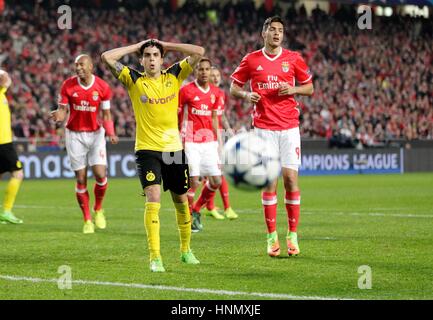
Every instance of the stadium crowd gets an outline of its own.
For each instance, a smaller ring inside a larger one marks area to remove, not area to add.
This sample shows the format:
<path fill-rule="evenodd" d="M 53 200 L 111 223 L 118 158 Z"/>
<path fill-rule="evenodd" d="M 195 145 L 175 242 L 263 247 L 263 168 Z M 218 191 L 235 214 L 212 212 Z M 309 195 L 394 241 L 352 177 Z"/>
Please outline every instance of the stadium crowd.
<path fill-rule="evenodd" d="M 73 8 L 72 30 L 59 30 L 57 23 L 59 16 L 56 7 L 48 10 L 37 6 L 28 8 L 17 6 L 7 8 L 0 17 L 2 27 L 0 31 L 0 66 L 11 74 L 14 84 L 9 93 L 10 104 L 13 109 L 13 131 L 16 138 L 45 139 L 47 144 L 56 146 L 63 137 L 63 130 L 48 120 L 49 111 L 55 108 L 59 89 L 63 81 L 74 73 L 73 60 L 79 53 L 88 52 L 95 60 L 95 73 L 110 83 L 113 91 L 112 110 L 118 137 L 134 137 L 134 119 L 127 93 L 102 63 L 99 56 L 105 50 L 133 43 L 149 38 L 158 38 L 166 41 L 185 42 L 201 44 L 207 49 L 207 54 L 222 71 L 224 88 L 228 91 L 230 81 L 229 77 L 245 53 L 260 48 L 259 33 L 266 14 L 263 10 L 256 11 L 249 3 L 240 2 L 237 6 L 227 6 L 216 10 L 188 5 L 173 13 L 168 6 L 155 8 L 149 5 L 140 10 L 116 9 L 112 10 Z M 314 76 L 315 92 L 313 98 L 301 99 L 302 117 L 301 131 L 304 138 L 328 138 L 331 146 L 344 147 L 362 146 L 367 147 L 381 146 L 393 140 L 433 139 L 433 20 L 397 17 L 391 18 L 375 18 L 372 30 L 358 30 L 354 11 L 338 11 L 333 16 L 316 9 L 311 17 L 307 17 L 304 10 L 291 9 L 284 15 L 287 21 L 286 46 L 303 53 Z M 236 130 L 249 127 L 251 107 L 231 98 L 227 107 L 227 116 Z M 178 58 L 170 52 L 166 60 L 166 65 Z M 137 59 L 131 59 L 124 64 L 138 65 Z"/>

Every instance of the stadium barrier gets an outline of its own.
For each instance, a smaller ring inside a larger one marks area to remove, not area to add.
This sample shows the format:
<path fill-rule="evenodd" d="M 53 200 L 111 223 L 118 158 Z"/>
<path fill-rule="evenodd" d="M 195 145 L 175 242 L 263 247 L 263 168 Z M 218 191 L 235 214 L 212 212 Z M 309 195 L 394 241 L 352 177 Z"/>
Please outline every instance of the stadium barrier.
<path fill-rule="evenodd" d="M 409 149 L 401 148 L 380 148 L 360 150 L 350 149 L 327 149 L 325 143 L 321 144 L 317 141 L 311 143 L 307 142 L 303 143 L 302 163 L 300 175 L 328 175 L 351 174 L 374 174 L 393 173 L 398 174 L 406 172 L 420 172 L 433 171 L 433 142 L 421 144 L 417 147 Z M 48 179 L 73 178 L 74 174 L 70 169 L 70 164 L 66 152 L 53 149 L 41 148 L 34 152 L 24 151 L 29 149 L 24 147 L 17 149 L 24 168 L 25 179 Z M 110 177 L 136 177 L 135 156 L 133 152 L 133 141 L 126 140 L 116 145 L 107 144 L 108 162 L 108 173 Z"/>

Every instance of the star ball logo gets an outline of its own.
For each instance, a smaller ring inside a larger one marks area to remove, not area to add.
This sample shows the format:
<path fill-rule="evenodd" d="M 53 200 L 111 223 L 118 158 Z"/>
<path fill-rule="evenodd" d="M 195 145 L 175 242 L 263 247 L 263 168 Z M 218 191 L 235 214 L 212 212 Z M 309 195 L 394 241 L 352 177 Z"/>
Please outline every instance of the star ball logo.
<path fill-rule="evenodd" d="M 148 97 L 146 95 L 142 95 L 141 94 L 140 99 L 142 103 L 147 103 L 148 101 Z"/>

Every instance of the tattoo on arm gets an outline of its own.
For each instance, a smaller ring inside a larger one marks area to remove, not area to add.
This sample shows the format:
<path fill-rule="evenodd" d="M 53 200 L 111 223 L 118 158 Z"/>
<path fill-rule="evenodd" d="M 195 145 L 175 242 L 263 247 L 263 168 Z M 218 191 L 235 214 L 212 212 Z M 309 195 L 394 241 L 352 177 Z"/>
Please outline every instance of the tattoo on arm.
<path fill-rule="evenodd" d="M 115 77 L 118 78 L 124 66 L 123 64 L 117 61 L 116 61 L 114 65 L 109 65 L 110 69 L 110 70 Z"/>

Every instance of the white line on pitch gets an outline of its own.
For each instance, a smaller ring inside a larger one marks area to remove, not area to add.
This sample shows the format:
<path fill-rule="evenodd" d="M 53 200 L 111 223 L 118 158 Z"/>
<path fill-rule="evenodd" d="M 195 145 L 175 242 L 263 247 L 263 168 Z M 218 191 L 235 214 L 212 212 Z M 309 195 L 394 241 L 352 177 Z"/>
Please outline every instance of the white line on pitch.
<path fill-rule="evenodd" d="M 270 293 L 248 292 L 209 289 L 205 288 L 189 288 L 169 286 L 159 285 L 151 285 L 130 283 L 110 282 L 93 281 L 83 280 L 72 280 L 70 283 L 78 285 L 93 285 L 98 286 L 121 287 L 141 289 L 156 290 L 167 291 L 188 292 L 202 294 L 210 294 L 224 296 L 245 296 L 261 298 L 280 299 L 309 300 L 351 300 L 349 299 L 343 298 L 316 296 L 301 296 L 286 294 Z M 0 275 L 0 279 L 11 281 L 23 281 L 35 283 L 57 283 L 59 279 L 47 279 L 27 277 L 18 276 Z"/>
<path fill-rule="evenodd" d="M 413 214 L 409 213 L 405 214 L 401 213 L 391 213 L 371 212 L 367 211 L 363 212 L 354 212 L 332 211 L 308 209 L 301 213 L 308 215 L 325 214 L 337 215 L 342 216 L 360 216 L 383 217 L 388 217 L 411 218 L 426 218 L 433 219 L 433 215 L 425 214 Z M 26 209 L 45 209 L 68 210 L 72 210 L 74 211 L 79 210 L 78 206 L 52 206 L 30 205 L 16 205 L 15 208 Z M 258 212 L 262 209 L 259 206 L 258 208 L 244 209 L 237 209 L 236 211 L 240 213 L 245 213 Z M 131 208 L 131 210 L 138 211 L 143 211 L 145 208 Z M 174 210 L 174 208 L 162 208 L 161 211 L 170 211 Z M 111 207 L 106 207 L 105 209 L 115 210 L 119 210 L 119 208 Z M 398 211 L 398 209 L 389 209 L 389 211 Z"/>

